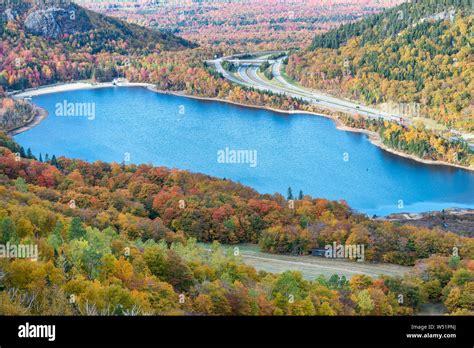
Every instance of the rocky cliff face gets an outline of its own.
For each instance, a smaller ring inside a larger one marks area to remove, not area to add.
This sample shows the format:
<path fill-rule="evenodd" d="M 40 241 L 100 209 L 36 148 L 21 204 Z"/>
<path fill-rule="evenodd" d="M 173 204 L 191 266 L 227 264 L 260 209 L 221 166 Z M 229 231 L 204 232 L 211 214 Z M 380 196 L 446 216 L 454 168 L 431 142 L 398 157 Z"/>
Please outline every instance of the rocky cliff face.
<path fill-rule="evenodd" d="M 89 46 L 94 52 L 105 51 L 120 51 L 125 54 L 124 49 L 115 47 L 118 41 L 127 42 L 129 48 L 148 49 L 152 50 L 154 46 L 166 50 L 175 50 L 197 46 L 187 41 L 171 34 L 152 30 L 114 18 L 90 11 L 74 3 L 67 3 L 63 0 L 57 1 L 56 5 L 44 3 L 40 6 L 37 0 L 17 0 L 11 1 L 0 0 L 0 28 L 8 22 L 14 22 L 20 29 L 29 34 L 43 37 L 52 40 L 62 40 L 65 35 L 74 35 L 76 40 L 76 47 Z M 89 39 L 92 30 L 96 39 L 91 43 Z"/>
<path fill-rule="evenodd" d="M 25 28 L 30 32 L 34 34 L 50 38 L 59 38 L 65 34 L 72 34 L 78 32 L 76 25 L 76 11 L 73 7 L 68 9 L 62 8 L 52 7 L 44 10 L 36 10 L 28 15 L 25 20 Z"/>

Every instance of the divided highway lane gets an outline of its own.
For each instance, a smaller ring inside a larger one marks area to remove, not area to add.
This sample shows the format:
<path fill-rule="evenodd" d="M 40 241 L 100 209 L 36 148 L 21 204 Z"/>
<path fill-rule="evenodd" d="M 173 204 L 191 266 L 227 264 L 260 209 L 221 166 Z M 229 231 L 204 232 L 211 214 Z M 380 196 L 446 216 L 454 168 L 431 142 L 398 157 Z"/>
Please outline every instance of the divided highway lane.
<path fill-rule="evenodd" d="M 289 83 L 281 74 L 281 65 L 284 58 L 281 58 L 272 65 L 272 73 L 275 79 L 288 88 L 305 95 L 309 95 L 313 98 L 316 98 L 316 103 L 317 103 L 331 107 L 338 107 L 344 111 L 352 111 L 373 118 L 382 118 L 393 121 L 399 122 L 399 118 L 392 116 L 385 112 L 349 101 L 344 99 L 334 97 L 321 93 L 309 91 Z"/>
<path fill-rule="evenodd" d="M 286 56 L 270 61 L 274 79 L 278 84 L 273 83 L 259 76 L 258 73 L 259 65 L 249 63 L 245 63 L 245 59 L 239 60 L 244 63 L 240 65 L 237 72 L 238 77 L 231 74 L 222 67 L 222 62 L 230 59 L 244 56 L 245 53 L 224 57 L 206 61 L 207 63 L 214 64 L 217 70 L 225 78 L 234 83 L 250 88 L 266 91 L 270 91 L 276 94 L 288 95 L 292 97 L 298 98 L 327 109 L 358 115 L 374 119 L 383 118 L 383 119 L 400 123 L 399 117 L 393 116 L 383 111 L 363 105 L 358 104 L 345 99 L 302 88 L 291 83 L 282 76 L 281 72 L 283 62 Z M 282 53 L 282 51 L 268 51 L 251 54 L 257 60 L 263 60 L 267 59 L 273 54 L 278 53 Z M 466 139 L 471 147 L 474 148 L 472 135 L 468 133 L 459 132 L 459 135 Z M 405 119 L 402 124 L 410 124 L 409 120 Z"/>
<path fill-rule="evenodd" d="M 273 86 L 266 83 L 262 79 L 261 83 L 255 76 L 252 69 L 255 68 L 255 73 L 258 68 L 258 67 L 253 66 L 249 65 L 242 65 L 244 66 L 240 66 L 238 70 L 238 74 L 243 81 L 255 88 L 266 91 L 270 91 L 274 93 L 282 93 L 282 90 L 278 89 Z"/>
<path fill-rule="evenodd" d="M 227 79 L 232 82 L 249 87 L 254 87 L 250 84 L 249 84 L 242 80 L 236 78 L 228 72 L 222 67 L 222 60 L 216 60 L 214 61 L 213 61 L 216 67 L 216 70 L 223 75 L 223 77 Z"/>
<path fill-rule="evenodd" d="M 281 74 L 281 67 L 283 60 L 287 57 L 282 57 L 272 64 L 272 72 L 274 77 L 282 86 L 275 85 L 261 78 L 257 72 L 260 66 L 251 64 L 244 64 L 239 67 L 237 72 L 238 78 L 226 71 L 222 66 L 222 61 L 230 57 L 223 57 L 207 62 L 215 64 L 217 70 L 226 78 L 230 81 L 248 87 L 252 87 L 264 91 L 270 91 L 274 93 L 287 95 L 298 98 L 319 106 L 353 114 L 358 114 L 367 117 L 376 119 L 381 118 L 388 120 L 399 122 L 399 119 L 381 111 L 362 105 L 351 102 L 347 100 L 309 91 L 294 85 L 285 80 Z M 257 58 L 264 59 L 271 55 L 267 54 Z"/>
<path fill-rule="evenodd" d="M 284 93 L 291 96 L 300 98 L 315 104 L 339 110 L 345 112 L 349 112 L 362 115 L 366 117 L 375 118 L 382 118 L 394 121 L 399 121 L 399 119 L 391 116 L 381 111 L 351 102 L 346 100 L 325 95 L 320 93 L 316 93 L 300 88 L 289 83 L 282 77 L 280 72 L 282 59 L 279 59 L 272 67 L 272 72 L 274 76 L 284 87 L 278 87 L 261 78 L 258 74 L 258 66 L 252 66 L 248 68 L 247 74 L 254 83 L 266 88 L 271 89 L 275 92 Z"/>
<path fill-rule="evenodd" d="M 220 73 L 227 79 L 232 82 L 246 86 L 246 87 L 255 88 L 255 87 L 252 83 L 248 83 L 240 79 L 236 78 L 222 67 L 222 63 L 224 60 L 228 60 L 232 58 L 233 57 L 238 57 L 243 55 L 245 54 L 235 54 L 237 55 L 223 57 L 212 60 L 207 60 L 206 63 L 214 64 L 216 68 L 216 70 Z M 267 51 L 265 52 L 260 52 L 265 55 L 262 55 L 258 57 L 261 59 L 265 59 L 275 53 L 278 53 L 282 51 Z"/>

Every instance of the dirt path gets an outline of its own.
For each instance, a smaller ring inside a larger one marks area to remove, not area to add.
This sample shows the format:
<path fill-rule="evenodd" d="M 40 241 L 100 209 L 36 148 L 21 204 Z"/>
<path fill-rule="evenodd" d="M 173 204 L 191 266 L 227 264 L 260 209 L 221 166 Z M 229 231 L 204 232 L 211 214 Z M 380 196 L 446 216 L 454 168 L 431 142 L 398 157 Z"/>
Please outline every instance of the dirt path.
<path fill-rule="evenodd" d="M 410 271 L 412 267 L 401 266 L 392 264 L 372 263 L 330 259 L 312 256 L 298 256 L 278 255 L 266 253 L 259 251 L 257 246 L 253 245 L 243 244 L 244 245 L 222 246 L 223 248 L 233 250 L 237 247 L 240 255 L 245 263 L 254 267 L 259 270 L 275 273 L 281 273 L 289 270 L 294 271 L 300 271 L 303 275 L 305 279 L 311 280 L 321 275 L 328 277 L 334 274 L 343 275 L 349 278 L 357 274 L 364 274 L 373 277 L 378 277 L 379 275 L 400 276 Z"/>
<path fill-rule="evenodd" d="M 322 274 L 328 277 L 334 274 L 343 275 L 349 278 L 357 274 L 364 274 L 373 277 L 377 277 L 380 275 L 390 275 L 392 276 L 401 275 L 410 270 L 410 267 L 404 267 L 396 265 L 386 264 L 377 264 L 363 263 L 339 260 L 331 260 L 320 257 L 306 256 L 296 257 L 281 255 L 276 255 L 264 254 L 264 256 L 258 256 L 250 254 L 246 252 L 242 252 L 242 258 L 244 262 L 255 267 L 256 269 L 274 273 L 281 273 L 288 270 L 301 271 L 305 279 L 313 279 Z"/>

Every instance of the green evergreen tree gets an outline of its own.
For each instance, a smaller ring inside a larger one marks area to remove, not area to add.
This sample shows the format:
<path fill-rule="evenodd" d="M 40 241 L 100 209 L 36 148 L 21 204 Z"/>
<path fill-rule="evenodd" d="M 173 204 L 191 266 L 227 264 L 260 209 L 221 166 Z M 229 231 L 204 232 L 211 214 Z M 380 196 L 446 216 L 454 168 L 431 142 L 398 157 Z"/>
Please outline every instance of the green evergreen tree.
<path fill-rule="evenodd" d="M 64 242 L 63 238 L 62 233 L 64 226 L 62 222 L 58 220 L 53 231 L 49 237 L 48 238 L 48 242 L 54 249 L 56 253 L 57 250 Z"/>
<path fill-rule="evenodd" d="M 288 188 L 287 199 L 289 200 L 293 200 L 294 198 L 291 187 Z"/>
<path fill-rule="evenodd" d="M 4 217 L 0 222 L 0 240 L 2 244 L 6 244 L 8 242 L 12 243 L 16 243 L 18 241 L 18 237 L 16 231 L 16 226 L 13 220 L 9 217 Z"/>
<path fill-rule="evenodd" d="M 56 166 L 57 168 L 58 163 L 55 155 L 53 155 L 51 159 L 51 165 Z"/>
<path fill-rule="evenodd" d="M 71 222 L 68 233 L 69 239 L 72 240 L 76 239 L 85 238 L 86 234 L 86 231 L 82 225 L 80 218 L 76 217 L 74 217 Z"/>
<path fill-rule="evenodd" d="M 24 147 L 20 147 L 20 151 L 19 152 L 21 157 L 23 158 L 27 157 L 26 156 L 25 152 Z"/>

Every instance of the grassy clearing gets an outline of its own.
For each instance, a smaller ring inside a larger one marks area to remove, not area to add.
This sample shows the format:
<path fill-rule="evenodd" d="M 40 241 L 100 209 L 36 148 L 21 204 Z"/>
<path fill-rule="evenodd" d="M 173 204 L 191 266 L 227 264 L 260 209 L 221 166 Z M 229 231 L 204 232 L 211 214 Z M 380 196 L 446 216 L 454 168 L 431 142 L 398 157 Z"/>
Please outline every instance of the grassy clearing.
<path fill-rule="evenodd" d="M 412 269 L 412 267 L 408 267 L 390 264 L 379 264 L 344 260 L 328 259 L 320 257 L 308 256 L 301 256 L 279 255 L 265 253 L 260 251 L 258 245 L 252 244 L 237 244 L 235 245 L 220 245 L 223 249 L 230 253 L 238 252 L 239 255 L 245 263 L 254 267 L 258 270 L 275 273 L 281 273 L 289 270 L 294 271 L 300 271 L 306 279 L 312 280 L 321 275 L 328 277 L 334 274 L 343 275 L 349 278 L 357 274 L 365 274 L 374 277 L 381 275 L 400 276 Z M 207 249 L 210 249 L 212 243 L 199 243 Z"/>

